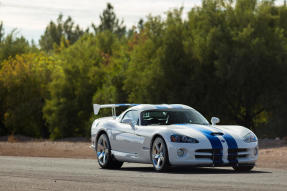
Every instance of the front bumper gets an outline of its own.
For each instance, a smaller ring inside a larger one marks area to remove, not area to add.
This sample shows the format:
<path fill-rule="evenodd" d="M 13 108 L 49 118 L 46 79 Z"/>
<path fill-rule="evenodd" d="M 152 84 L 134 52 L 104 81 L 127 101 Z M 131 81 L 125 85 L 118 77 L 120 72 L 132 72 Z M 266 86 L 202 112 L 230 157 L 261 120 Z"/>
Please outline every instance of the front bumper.
<path fill-rule="evenodd" d="M 258 158 L 258 147 L 257 143 L 252 143 L 241 145 L 236 149 L 232 148 L 232 149 L 224 147 L 221 149 L 213 149 L 203 144 L 174 143 L 170 142 L 167 143 L 169 156 L 169 161 L 171 165 L 180 166 L 178 165 L 201 166 L 223 166 L 246 165 L 254 165 Z M 184 154 L 180 157 L 178 153 L 182 154 L 182 150 Z M 181 150 L 181 152 L 177 151 Z"/>

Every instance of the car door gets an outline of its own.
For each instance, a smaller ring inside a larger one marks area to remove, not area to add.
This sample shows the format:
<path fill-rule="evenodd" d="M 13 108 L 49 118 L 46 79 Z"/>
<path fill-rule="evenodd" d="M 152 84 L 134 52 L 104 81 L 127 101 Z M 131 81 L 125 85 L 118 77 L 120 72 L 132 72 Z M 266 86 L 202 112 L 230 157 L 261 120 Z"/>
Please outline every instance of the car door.
<path fill-rule="evenodd" d="M 139 115 L 138 117 L 138 111 L 134 110 L 130 110 L 125 113 L 121 119 L 119 119 L 117 128 L 112 130 L 113 140 L 113 150 L 119 152 L 129 158 L 133 159 L 137 158 L 137 152 L 138 154 L 137 147 L 138 149 L 137 142 L 138 142 L 137 137 L 134 132 L 134 128 L 138 128 L 137 127 Z M 133 127 L 129 124 L 124 123 L 122 122 L 126 119 L 131 119 L 135 125 L 133 129 Z"/>

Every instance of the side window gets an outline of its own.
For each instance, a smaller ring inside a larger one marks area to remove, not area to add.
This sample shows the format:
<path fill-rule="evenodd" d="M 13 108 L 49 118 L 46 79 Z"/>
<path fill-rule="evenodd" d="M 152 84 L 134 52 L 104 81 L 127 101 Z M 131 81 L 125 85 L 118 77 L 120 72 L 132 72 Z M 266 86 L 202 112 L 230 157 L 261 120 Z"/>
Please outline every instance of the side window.
<path fill-rule="evenodd" d="M 138 111 L 132 110 L 130 111 L 128 111 L 124 116 L 121 121 L 121 122 L 125 119 L 131 119 L 134 123 L 135 124 L 139 125 L 137 124 L 139 124 L 139 120 Z"/>

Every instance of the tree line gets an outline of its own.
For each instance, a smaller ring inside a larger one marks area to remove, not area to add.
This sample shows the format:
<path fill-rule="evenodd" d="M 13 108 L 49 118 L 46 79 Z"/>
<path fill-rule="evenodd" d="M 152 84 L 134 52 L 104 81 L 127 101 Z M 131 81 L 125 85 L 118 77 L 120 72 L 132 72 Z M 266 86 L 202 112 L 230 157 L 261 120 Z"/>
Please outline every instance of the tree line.
<path fill-rule="evenodd" d="M 203 0 L 201 6 L 190 9 L 185 20 L 182 16 L 183 8 L 168 11 L 165 17 L 149 16 L 130 29 L 116 16 L 113 6 L 109 3 L 100 16 L 100 24 L 84 29 L 74 23 L 73 18 L 60 15 L 56 21 L 51 21 L 47 26 L 37 45 L 29 42 L 22 36 L 17 35 L 15 31 L 5 35 L 3 22 L 0 26 L 0 135 L 20 134 L 40 138 L 60 139 L 65 137 L 82 136 L 89 137 L 91 123 L 95 117 L 92 110 L 93 103 L 176 103 L 186 104 L 198 110 L 207 117 L 216 116 L 220 117 L 223 124 L 237 124 L 245 126 L 253 130 L 261 137 L 287 136 L 287 124 L 287 7 L 283 5 L 275 5 L 275 1 L 237 0 Z"/>

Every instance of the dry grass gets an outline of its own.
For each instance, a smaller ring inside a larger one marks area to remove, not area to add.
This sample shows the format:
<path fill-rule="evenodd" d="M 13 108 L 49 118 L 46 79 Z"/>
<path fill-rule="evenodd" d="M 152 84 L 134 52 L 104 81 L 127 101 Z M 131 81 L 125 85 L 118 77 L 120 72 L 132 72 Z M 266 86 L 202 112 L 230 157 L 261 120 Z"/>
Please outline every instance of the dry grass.
<path fill-rule="evenodd" d="M 18 142 L 14 140 L 11 142 L 0 142 L 0 155 L 5 156 L 21 156 L 44 157 L 52 157 L 75 158 L 86 158 L 95 159 L 97 154 L 89 148 L 90 142 L 63 142 L 41 141 L 32 141 Z M 268 141 L 264 141 L 260 144 L 259 159 L 257 165 L 258 167 L 271 168 L 278 168 L 287 169 L 287 146 L 285 142 L 266 140 Z M 274 148 L 270 148 L 271 145 Z"/>

